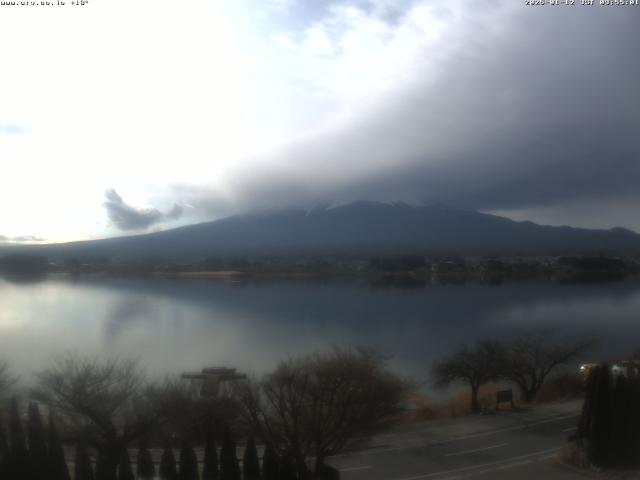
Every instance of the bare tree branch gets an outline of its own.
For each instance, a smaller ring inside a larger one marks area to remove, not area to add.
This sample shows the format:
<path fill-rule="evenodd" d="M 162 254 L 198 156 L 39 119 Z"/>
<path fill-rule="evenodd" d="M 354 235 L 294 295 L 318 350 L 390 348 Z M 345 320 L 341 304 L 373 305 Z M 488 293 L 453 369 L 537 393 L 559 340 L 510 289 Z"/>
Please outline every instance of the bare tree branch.
<path fill-rule="evenodd" d="M 508 345 L 504 373 L 505 377 L 514 382 L 519 388 L 523 398 L 527 401 L 534 400 L 538 392 L 551 372 L 567 364 L 592 350 L 595 345 L 595 341 L 590 339 L 574 339 L 564 338 L 560 339 L 554 338 L 553 332 L 539 332 L 514 339 Z"/>
<path fill-rule="evenodd" d="M 98 448 L 109 471 L 107 476 L 112 479 L 121 454 L 127 443 L 144 434 L 159 423 L 163 413 L 154 407 L 149 394 L 149 387 L 142 371 L 134 361 L 116 359 L 102 360 L 69 354 L 55 358 L 51 366 L 47 369 L 37 374 L 37 385 L 33 392 L 33 396 L 57 411 L 70 425 L 74 426 L 78 437 Z"/>
<path fill-rule="evenodd" d="M 388 424 L 400 410 L 409 390 L 408 384 L 384 368 L 383 357 L 370 350 L 341 349 L 335 348 L 332 352 L 290 359 L 280 364 L 276 370 L 261 382 L 252 381 L 238 387 L 237 395 L 242 405 L 245 418 L 265 440 L 288 451 L 295 459 L 300 476 L 306 474 L 306 459 L 311 456 L 315 459 L 317 471 L 327 456 L 336 454 Z"/>
<path fill-rule="evenodd" d="M 462 382 L 468 384 L 471 389 L 471 411 L 475 413 L 480 410 L 478 395 L 480 387 L 490 381 L 497 379 L 501 376 L 501 369 L 505 360 L 505 348 L 502 343 L 492 340 L 483 340 L 476 343 L 473 349 L 464 345 L 449 357 L 435 364 L 432 369 L 432 376 L 437 387 L 443 388 L 455 382 Z"/>

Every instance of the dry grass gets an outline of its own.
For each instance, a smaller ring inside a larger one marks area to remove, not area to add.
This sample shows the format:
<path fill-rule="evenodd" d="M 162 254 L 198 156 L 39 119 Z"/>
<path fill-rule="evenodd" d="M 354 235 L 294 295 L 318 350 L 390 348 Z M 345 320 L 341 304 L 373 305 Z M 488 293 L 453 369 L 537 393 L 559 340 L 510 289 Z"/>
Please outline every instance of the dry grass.
<path fill-rule="evenodd" d="M 620 471 L 618 472 L 598 472 L 598 478 L 604 480 L 640 480 L 640 472 L 636 471 Z"/>
<path fill-rule="evenodd" d="M 406 423 L 426 421 L 445 418 L 452 418 L 470 415 L 471 393 L 467 387 L 461 391 L 444 400 L 435 400 L 427 395 L 420 393 L 414 393 L 411 398 L 412 403 L 417 407 L 406 415 L 403 419 Z M 538 405 L 577 399 L 583 395 L 583 380 L 578 374 L 566 373 L 555 376 L 548 380 L 539 392 L 534 404 Z M 526 405 L 519 396 L 518 390 L 509 384 L 488 384 L 482 386 L 479 396 L 479 402 L 482 411 L 495 411 L 496 405 L 496 393 L 500 390 L 513 389 L 516 408 Z M 512 407 L 507 403 L 502 403 L 499 410 L 508 410 Z"/>
<path fill-rule="evenodd" d="M 478 399 L 481 411 L 495 411 L 496 407 L 496 402 L 497 392 L 501 390 L 506 390 L 512 387 L 504 384 L 488 384 L 483 386 L 480 390 Z M 469 414 L 471 402 L 471 394 L 467 389 L 454 396 L 448 403 L 448 407 L 450 412 L 450 416 L 455 417 L 467 415 Z M 508 403 L 501 403 L 499 407 L 502 411 L 512 408 Z"/>
<path fill-rule="evenodd" d="M 469 391 L 465 389 L 450 398 L 440 401 L 435 400 L 427 395 L 419 393 L 414 393 L 411 398 L 412 403 L 417 407 L 414 410 L 408 413 L 404 419 L 408 423 L 426 421 L 447 418 L 452 418 L 470 415 L 471 395 Z M 479 396 L 479 402 L 482 411 L 495 411 L 496 392 L 500 390 L 508 389 L 508 386 L 497 384 L 488 384 L 481 388 Z M 511 409 L 510 405 L 506 404 L 501 404 L 499 409 Z"/>
<path fill-rule="evenodd" d="M 587 457 L 585 450 L 577 446 L 574 441 L 561 448 L 556 458 L 559 463 L 583 474 L 587 474 L 592 478 L 600 480 L 640 480 L 640 471 L 625 470 L 603 470 L 591 464 Z"/>
<path fill-rule="evenodd" d="M 445 417 L 441 404 L 435 402 L 427 395 L 419 393 L 412 393 L 409 400 L 415 405 L 415 409 L 409 411 L 404 414 L 401 419 L 402 423 L 410 423 L 434 420 Z"/>
<path fill-rule="evenodd" d="M 560 463 L 579 469 L 593 472 L 597 471 L 588 459 L 585 450 L 579 447 L 573 442 L 562 447 L 558 453 L 557 459 Z"/>
<path fill-rule="evenodd" d="M 554 402 L 572 400 L 582 397 L 584 392 L 584 380 L 578 373 L 562 373 L 548 380 L 543 386 L 537 396 L 535 403 L 540 404 L 550 403 Z"/>

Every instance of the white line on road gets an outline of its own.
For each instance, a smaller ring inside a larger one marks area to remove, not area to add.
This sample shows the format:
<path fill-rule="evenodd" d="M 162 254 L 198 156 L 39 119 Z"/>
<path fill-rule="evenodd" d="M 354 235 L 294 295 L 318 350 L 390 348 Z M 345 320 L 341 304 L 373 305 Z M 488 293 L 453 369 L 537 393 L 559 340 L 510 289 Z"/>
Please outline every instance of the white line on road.
<path fill-rule="evenodd" d="M 562 433 L 570 432 L 576 430 L 576 427 L 570 427 L 572 428 L 567 428 L 562 430 Z"/>
<path fill-rule="evenodd" d="M 517 456 L 502 460 L 476 465 L 465 467 L 444 471 L 431 473 L 409 477 L 400 478 L 395 480 L 420 480 L 449 474 L 453 474 L 478 469 L 484 467 L 494 466 L 503 464 L 540 455 L 544 455 L 556 450 L 561 447 L 554 447 L 556 448 L 531 453 L 523 455 Z"/>
<path fill-rule="evenodd" d="M 540 457 L 539 457 L 535 460 L 539 461 L 543 461 L 551 459 L 555 457 L 556 457 L 556 453 L 553 453 L 551 454 Z"/>
<path fill-rule="evenodd" d="M 504 470 L 533 463 L 533 460 L 526 460 L 518 462 L 512 463 L 498 467 L 495 468 L 496 471 Z"/>
<path fill-rule="evenodd" d="M 360 466 L 358 467 L 352 467 L 344 468 L 340 469 L 340 472 L 347 472 L 363 470 L 372 468 L 372 466 Z"/>
<path fill-rule="evenodd" d="M 450 457 L 463 455 L 473 453 L 479 452 L 487 450 L 494 449 L 506 446 L 509 444 L 507 443 L 503 443 L 501 444 L 495 445 L 476 449 L 463 451 L 444 455 L 446 457 Z"/>
<path fill-rule="evenodd" d="M 535 422 L 527 423 L 510 427 L 507 427 L 490 431 L 482 432 L 477 433 L 445 440 L 440 442 L 433 442 L 436 444 L 452 443 L 452 442 L 480 437 L 494 435 L 494 434 L 527 429 L 530 427 L 563 420 L 579 416 L 579 414 L 571 414 L 547 419 Z"/>
<path fill-rule="evenodd" d="M 372 448 L 365 450 L 340 454 L 332 456 L 329 458 L 351 457 L 355 456 L 374 455 L 381 453 L 429 447 L 433 446 L 446 444 L 464 440 L 489 436 L 496 434 L 514 431 L 523 430 L 533 426 L 559 421 L 571 418 L 578 417 L 578 413 L 549 418 L 539 421 L 488 431 L 442 440 L 429 440 L 425 439 L 410 445 L 394 447 L 378 448 Z"/>

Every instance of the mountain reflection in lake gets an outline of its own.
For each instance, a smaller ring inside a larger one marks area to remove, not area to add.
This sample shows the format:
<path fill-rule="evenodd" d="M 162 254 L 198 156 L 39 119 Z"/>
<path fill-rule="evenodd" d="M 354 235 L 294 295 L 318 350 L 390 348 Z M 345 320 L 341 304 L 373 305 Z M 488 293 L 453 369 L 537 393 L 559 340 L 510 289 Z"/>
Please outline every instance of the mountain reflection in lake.
<path fill-rule="evenodd" d="M 431 362 L 464 342 L 490 336 L 506 336 L 534 329 L 551 327 L 575 335 L 597 335 L 600 339 L 600 355 L 619 355 L 640 347 L 640 282 L 635 280 L 615 283 L 597 284 L 508 283 L 498 286 L 471 284 L 410 289 L 375 288 L 355 283 L 289 282 L 235 283 L 199 280 L 169 280 L 157 278 L 82 278 L 76 281 L 62 277 L 32 283 L 18 283 L 0 280 L 0 354 L 25 381 L 33 371 L 46 366 L 53 354 L 70 350 L 83 353 L 124 355 L 140 359 L 150 373 L 178 372 L 210 365 L 229 365 L 247 372 L 262 373 L 272 368 L 280 360 L 290 355 L 329 348 L 333 345 L 360 345 L 377 347 L 390 356 L 392 368 L 420 379 L 425 379 Z"/>

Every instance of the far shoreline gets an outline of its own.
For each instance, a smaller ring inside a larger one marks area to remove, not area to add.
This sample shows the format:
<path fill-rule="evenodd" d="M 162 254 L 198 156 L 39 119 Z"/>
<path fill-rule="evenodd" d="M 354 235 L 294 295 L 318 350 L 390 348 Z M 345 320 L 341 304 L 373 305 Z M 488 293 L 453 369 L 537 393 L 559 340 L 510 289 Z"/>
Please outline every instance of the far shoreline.
<path fill-rule="evenodd" d="M 207 271 L 190 271 L 168 272 L 151 272 L 150 275 L 154 277 L 173 279 L 209 279 L 236 280 L 252 278 L 312 278 L 321 276 L 325 276 L 325 274 L 309 272 L 249 272 L 233 270 L 222 270 L 218 271 L 212 270 Z"/>

